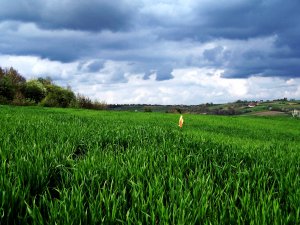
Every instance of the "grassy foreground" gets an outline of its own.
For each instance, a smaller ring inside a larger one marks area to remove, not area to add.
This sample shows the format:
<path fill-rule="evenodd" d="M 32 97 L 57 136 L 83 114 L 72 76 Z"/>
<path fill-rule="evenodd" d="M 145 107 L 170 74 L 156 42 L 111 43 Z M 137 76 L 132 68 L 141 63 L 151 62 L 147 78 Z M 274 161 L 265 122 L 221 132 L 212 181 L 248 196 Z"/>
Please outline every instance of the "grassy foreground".
<path fill-rule="evenodd" d="M 184 115 L 185 123 L 181 131 L 177 125 L 179 116 L 174 114 L 93 111 L 69 109 L 56 109 L 33 107 L 18 107 L 0 106 L 0 224 L 164 224 L 300 224 L 300 120 L 284 117 L 233 117 Z"/>

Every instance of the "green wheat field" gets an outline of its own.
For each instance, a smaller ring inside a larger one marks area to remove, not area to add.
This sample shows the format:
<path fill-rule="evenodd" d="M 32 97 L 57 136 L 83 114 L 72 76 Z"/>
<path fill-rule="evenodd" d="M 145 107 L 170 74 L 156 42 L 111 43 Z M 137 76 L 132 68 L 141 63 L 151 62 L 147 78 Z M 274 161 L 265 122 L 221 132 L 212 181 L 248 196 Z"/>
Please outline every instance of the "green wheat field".
<path fill-rule="evenodd" d="M 0 224 L 261 224 L 300 224 L 300 120 L 289 117 L 261 117 L 241 116 L 231 117 L 200 115 L 184 115 L 184 125 L 181 130 L 178 126 L 179 114 L 99 111 L 90 110 L 0 106 Z"/>

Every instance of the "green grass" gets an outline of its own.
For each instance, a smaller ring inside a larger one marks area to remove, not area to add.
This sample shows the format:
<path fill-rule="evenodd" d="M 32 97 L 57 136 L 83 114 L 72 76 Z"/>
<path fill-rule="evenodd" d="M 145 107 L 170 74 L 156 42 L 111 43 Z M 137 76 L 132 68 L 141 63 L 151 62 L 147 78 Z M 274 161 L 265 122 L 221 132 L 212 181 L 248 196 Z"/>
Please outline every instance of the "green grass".
<path fill-rule="evenodd" d="M 0 224 L 300 224 L 300 120 L 287 117 L 230 117 L 199 115 L 184 115 L 185 122 L 182 131 L 177 126 L 179 116 L 174 114 L 94 111 L 69 109 L 56 109 L 33 107 L 18 107 L 0 106 L 0 159 Z"/>

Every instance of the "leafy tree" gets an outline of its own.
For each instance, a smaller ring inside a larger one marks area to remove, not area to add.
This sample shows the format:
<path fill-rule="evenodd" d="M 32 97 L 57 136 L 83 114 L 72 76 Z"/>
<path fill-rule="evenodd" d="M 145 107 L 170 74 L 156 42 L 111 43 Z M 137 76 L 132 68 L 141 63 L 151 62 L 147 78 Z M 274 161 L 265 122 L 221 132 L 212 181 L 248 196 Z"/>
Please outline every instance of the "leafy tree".
<path fill-rule="evenodd" d="M 2 69 L 0 66 L 0 95 L 2 100 L 0 101 L 6 103 L 10 102 L 15 98 L 16 94 L 20 94 L 23 90 L 24 85 L 26 81 L 26 79 L 22 76 L 14 69 L 12 67 L 9 69 Z M 7 101 L 9 102 L 4 102 Z"/>
<path fill-rule="evenodd" d="M 39 103 L 46 95 L 46 89 L 42 83 L 40 81 L 36 80 L 30 80 L 32 81 L 28 81 L 26 84 L 24 92 L 25 97 L 35 101 L 37 103 Z"/>
<path fill-rule="evenodd" d="M 79 108 L 93 109 L 91 108 L 93 108 L 93 104 L 91 99 L 83 95 L 79 94 L 78 94 L 76 98 L 76 101 Z"/>
<path fill-rule="evenodd" d="M 13 101 L 12 102 L 13 105 L 23 106 L 36 105 L 36 102 L 34 100 L 27 98 L 26 99 L 22 92 L 20 92 L 16 93 L 16 94 Z"/>
<path fill-rule="evenodd" d="M 46 97 L 42 100 L 41 104 L 42 106 L 53 107 L 68 107 L 70 106 L 72 102 L 76 101 L 76 99 L 75 95 L 71 90 L 63 88 L 59 86 L 55 85 L 49 85 L 45 88 L 47 88 L 47 93 Z"/>
<path fill-rule="evenodd" d="M 13 100 L 14 96 L 15 96 L 16 90 L 12 82 L 8 77 L 4 75 L 1 79 L 0 77 L 0 96 L 2 96 L 2 99 L 5 100 L 5 99 L 9 101 Z"/>
<path fill-rule="evenodd" d="M 38 103 L 42 106 L 53 107 L 76 107 L 92 109 L 105 109 L 107 106 L 105 102 L 93 101 L 87 97 L 83 95 L 78 95 L 76 97 L 74 93 L 71 89 L 71 87 L 64 88 L 54 84 L 50 77 L 40 77 L 36 79 L 26 82 L 26 79 L 18 73 L 18 71 L 11 67 L 8 69 L 2 69 L 0 66 L 0 103 L 3 104 L 26 105 L 34 105 Z"/>
<path fill-rule="evenodd" d="M 0 79 L 3 78 L 4 74 L 4 70 L 0 67 Z"/>
<path fill-rule="evenodd" d="M 53 82 L 51 78 L 50 77 L 42 78 L 44 77 L 39 77 L 37 80 L 45 86 L 52 85 L 53 85 Z"/>
<path fill-rule="evenodd" d="M 94 101 L 93 102 L 93 109 L 100 110 L 108 109 L 107 108 L 107 103 L 104 101 L 100 101 L 96 100 Z"/>
<path fill-rule="evenodd" d="M 11 68 L 5 71 L 6 76 L 9 77 L 13 85 L 17 87 L 25 84 L 26 80 L 25 78 L 18 73 L 18 71 L 11 67 Z"/>

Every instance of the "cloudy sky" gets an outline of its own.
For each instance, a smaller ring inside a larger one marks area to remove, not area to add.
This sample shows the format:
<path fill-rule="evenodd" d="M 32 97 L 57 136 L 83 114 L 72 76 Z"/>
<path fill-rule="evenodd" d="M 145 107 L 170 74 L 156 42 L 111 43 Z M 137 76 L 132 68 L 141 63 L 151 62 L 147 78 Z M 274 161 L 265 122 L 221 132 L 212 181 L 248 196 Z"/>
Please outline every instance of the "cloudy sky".
<path fill-rule="evenodd" d="M 58 84 L 64 86 L 70 85 L 74 91 L 108 103 L 186 104 L 197 104 L 209 102 L 217 103 L 234 101 L 240 99 L 254 100 L 283 98 L 283 97 L 300 99 L 300 0 L 173 0 L 21 0 L 0 0 L 0 67 L 12 66 L 29 80 L 41 76 L 50 76 Z"/>

